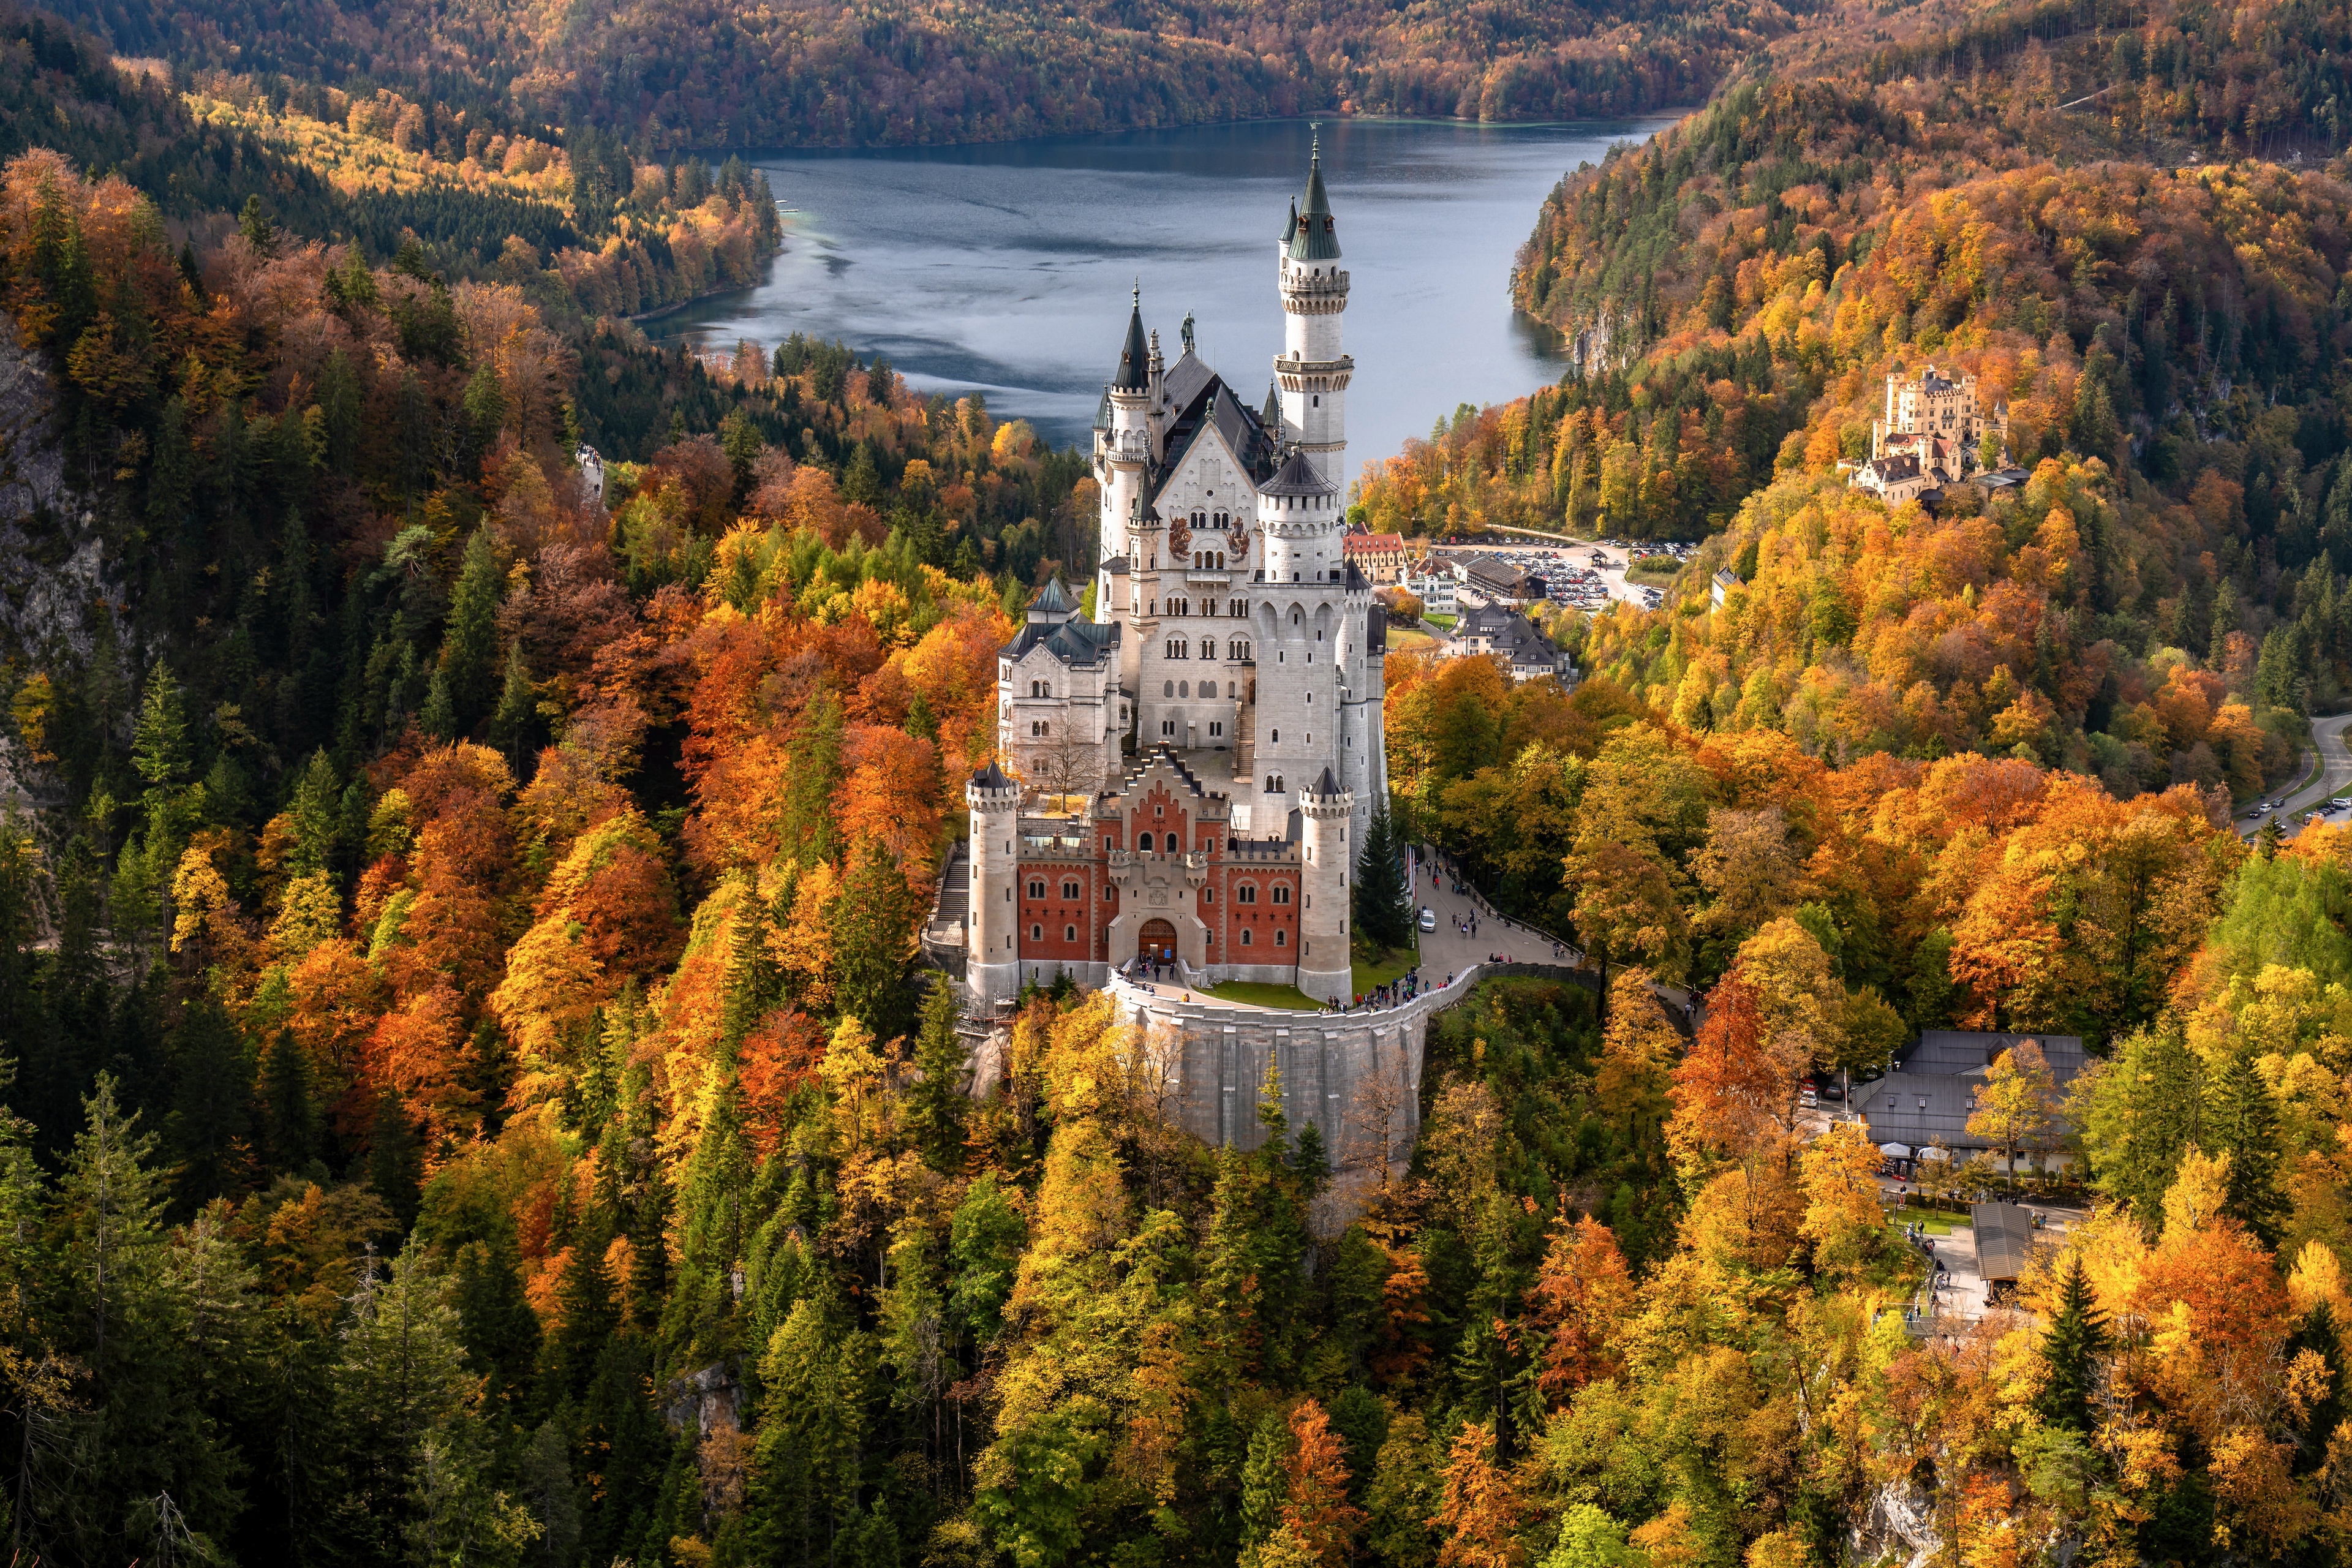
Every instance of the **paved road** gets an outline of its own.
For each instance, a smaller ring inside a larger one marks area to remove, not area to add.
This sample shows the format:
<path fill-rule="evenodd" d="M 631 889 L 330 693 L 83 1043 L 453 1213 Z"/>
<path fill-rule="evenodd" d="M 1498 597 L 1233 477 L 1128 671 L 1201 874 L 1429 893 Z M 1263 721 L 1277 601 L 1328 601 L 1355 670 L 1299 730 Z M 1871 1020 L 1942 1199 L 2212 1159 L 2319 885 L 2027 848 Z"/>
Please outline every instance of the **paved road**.
<path fill-rule="evenodd" d="M 2309 786 L 2294 793 L 2275 813 L 2253 813 L 2239 819 L 2239 831 L 2242 837 L 2251 837 L 2274 814 L 2290 836 L 2301 829 L 2295 816 L 2352 785 L 2352 752 L 2347 751 L 2347 726 L 2352 724 L 2352 713 L 2314 720 L 2310 729 L 2322 763 L 2319 775 Z"/>
<path fill-rule="evenodd" d="M 1555 963 L 1551 940 L 1485 910 L 1471 895 L 1452 890 L 1454 883 L 1424 860 L 1418 863 L 1413 879 L 1412 902 L 1416 914 L 1423 906 L 1434 910 L 1438 918 L 1437 931 L 1420 933 L 1421 970 L 1425 985 L 1441 984 L 1448 973 L 1457 973 L 1499 952 L 1523 963 Z M 1477 921 L 1475 936 L 1458 931 L 1456 922 L 1474 919 Z M 1572 948 L 1559 962 L 1576 963 Z"/>

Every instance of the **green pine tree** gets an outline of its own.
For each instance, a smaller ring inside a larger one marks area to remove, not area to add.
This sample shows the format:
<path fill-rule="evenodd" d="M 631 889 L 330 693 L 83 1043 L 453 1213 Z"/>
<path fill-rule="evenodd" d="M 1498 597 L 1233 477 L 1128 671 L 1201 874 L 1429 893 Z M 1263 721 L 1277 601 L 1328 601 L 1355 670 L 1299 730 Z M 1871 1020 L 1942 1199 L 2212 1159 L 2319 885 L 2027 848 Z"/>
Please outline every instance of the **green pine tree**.
<path fill-rule="evenodd" d="M 314 1099 L 314 1076 L 309 1055 L 289 1029 L 281 1029 L 264 1054 L 261 1068 L 262 1131 L 264 1150 L 271 1168 L 281 1173 L 299 1173 L 308 1169 L 320 1156 L 320 1123 Z"/>
<path fill-rule="evenodd" d="M 1358 931 L 1384 949 L 1398 950 L 1411 946 L 1413 915 L 1410 889 L 1405 881 L 1402 850 L 1391 816 L 1384 804 L 1372 816 L 1357 868 L 1353 899 Z"/>
<path fill-rule="evenodd" d="M 859 1019 L 881 1040 L 906 1033 L 915 933 L 924 910 L 902 871 L 880 842 L 867 842 L 854 862 L 832 912 L 836 996 L 841 1012 Z"/>
<path fill-rule="evenodd" d="M 541 731 L 536 691 L 523 660 L 520 645 L 509 647 L 499 701 L 489 723 L 490 742 L 519 767 L 536 747 Z"/>
<path fill-rule="evenodd" d="M 829 689 L 821 690 L 810 703 L 788 747 L 780 838 L 786 855 L 803 868 L 835 859 L 840 849 L 832 805 L 842 776 L 841 749 L 845 720 L 839 701 Z"/>
<path fill-rule="evenodd" d="M 2277 1101 L 2255 1062 L 2251 1047 L 2242 1046 L 2216 1074 L 2205 1126 L 2212 1149 L 2231 1156 L 2222 1209 L 2246 1225 L 2267 1246 L 2276 1246 L 2287 1205 L 2277 1185 L 2277 1174 L 2283 1155 Z"/>
<path fill-rule="evenodd" d="M 191 1209 L 233 1190 L 248 1174 L 250 1118 L 255 1067 L 241 1032 L 217 1003 L 205 996 L 188 1004 L 170 1043 L 174 1093 L 171 1110 L 164 1121 L 165 1142 L 175 1159 L 177 1185 L 183 1203 Z"/>
<path fill-rule="evenodd" d="M 468 734 L 499 706 L 500 679 L 498 611 L 504 585 L 491 528 L 485 522 L 469 537 L 454 593 L 440 660 L 457 734 Z"/>
<path fill-rule="evenodd" d="M 2096 1306 L 2079 1256 L 2071 1257 L 2062 1283 L 2059 1307 L 2043 1335 L 2038 1352 L 2043 1372 L 2042 1385 L 2034 1406 L 2045 1421 L 2089 1432 L 2095 1426 L 2089 1405 L 2098 1375 L 2097 1357 L 2108 1351 L 2112 1341 L 2104 1314 Z"/>
<path fill-rule="evenodd" d="M 966 1048 L 955 1027 L 961 1017 L 957 986 L 938 977 L 924 995 L 914 1058 L 919 1078 L 904 1095 L 903 1107 L 908 1131 L 929 1165 L 945 1175 L 961 1170 L 965 1156 L 963 1144 L 969 1103 L 963 1085 L 968 1065 Z"/>
<path fill-rule="evenodd" d="M 396 1093 L 387 1088 L 378 1097 L 371 1134 L 366 1170 L 369 1184 L 387 1207 L 400 1233 L 405 1235 L 415 1224 L 419 1206 L 424 1152 L 415 1122 Z"/>

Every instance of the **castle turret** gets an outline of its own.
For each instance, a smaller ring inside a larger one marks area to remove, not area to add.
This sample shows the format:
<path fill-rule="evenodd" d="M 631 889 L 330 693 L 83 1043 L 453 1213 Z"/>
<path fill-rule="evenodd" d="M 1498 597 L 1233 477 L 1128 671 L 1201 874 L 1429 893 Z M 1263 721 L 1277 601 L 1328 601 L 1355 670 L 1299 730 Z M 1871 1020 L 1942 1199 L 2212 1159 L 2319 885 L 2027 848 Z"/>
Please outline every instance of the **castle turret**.
<path fill-rule="evenodd" d="M 1014 896 L 1018 869 L 1017 828 L 1020 791 L 992 761 L 968 782 L 966 795 L 970 814 L 970 878 L 965 980 L 975 1000 L 983 1006 L 1018 994 L 1021 971 L 1018 945 L 1019 910 Z"/>
<path fill-rule="evenodd" d="M 1297 988 L 1312 998 L 1345 1002 L 1353 997 L 1349 928 L 1353 847 L 1349 829 L 1355 798 L 1327 765 L 1315 784 L 1298 795 L 1302 841 L 1302 901 Z"/>
<path fill-rule="evenodd" d="M 1101 553 L 1104 560 L 1133 552 L 1125 525 L 1138 514 L 1146 468 L 1152 459 L 1151 416 L 1158 374 L 1140 315 L 1139 285 L 1132 299 L 1130 320 L 1111 382 L 1106 390 L 1096 434 L 1096 477 L 1102 491 L 1102 516 Z"/>
<path fill-rule="evenodd" d="M 1353 361 L 1342 350 L 1341 318 L 1347 304 L 1349 275 L 1342 268 L 1335 223 L 1320 173 L 1318 134 L 1311 158 L 1307 193 L 1278 247 L 1279 289 L 1286 316 L 1286 347 L 1273 366 L 1282 395 L 1284 438 L 1308 453 L 1319 471 L 1335 484 L 1345 485 L 1344 395 L 1352 375 Z"/>

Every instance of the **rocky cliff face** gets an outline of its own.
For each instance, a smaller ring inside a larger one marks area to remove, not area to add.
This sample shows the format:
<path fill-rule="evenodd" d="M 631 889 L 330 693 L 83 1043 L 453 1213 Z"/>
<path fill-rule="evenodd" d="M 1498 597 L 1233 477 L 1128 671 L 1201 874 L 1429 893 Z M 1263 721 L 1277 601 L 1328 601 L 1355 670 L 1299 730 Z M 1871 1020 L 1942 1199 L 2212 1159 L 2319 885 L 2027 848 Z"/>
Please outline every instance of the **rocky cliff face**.
<path fill-rule="evenodd" d="M 84 668 L 94 657 L 118 658 L 116 638 L 100 636 L 121 608 L 106 580 L 101 534 L 92 503 L 68 487 L 54 387 L 42 356 L 20 344 L 13 321 L 0 314 L 0 705 L 13 699 L 35 673 Z M 13 717 L 0 717 L 0 807 L 32 812 L 55 802 L 56 791 Z"/>

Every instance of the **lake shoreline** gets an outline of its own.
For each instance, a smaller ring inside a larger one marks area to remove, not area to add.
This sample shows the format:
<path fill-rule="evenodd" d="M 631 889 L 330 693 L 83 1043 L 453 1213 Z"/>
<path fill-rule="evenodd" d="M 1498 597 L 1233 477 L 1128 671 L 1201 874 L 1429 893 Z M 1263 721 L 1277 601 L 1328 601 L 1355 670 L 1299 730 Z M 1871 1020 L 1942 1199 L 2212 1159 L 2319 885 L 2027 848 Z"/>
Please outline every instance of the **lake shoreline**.
<path fill-rule="evenodd" d="M 1512 307 L 1510 267 L 1546 196 L 1568 173 L 1674 124 L 1665 115 L 1557 124 L 1358 116 L 1319 122 L 1306 117 L 1003 142 L 753 155 L 793 218 L 761 283 L 660 308 L 636 319 L 656 342 L 724 351 L 744 337 L 772 347 L 795 331 L 887 359 L 919 393 L 956 398 L 981 392 L 997 419 L 1024 418 L 1050 447 L 1085 446 L 1135 289 L 1171 363 L 1181 355 L 1181 324 L 1192 317 L 1197 351 L 1253 408 L 1262 404 L 1285 331 L 1270 256 L 1318 137 L 1351 285 L 1344 342 L 1357 367 L 1346 395 L 1350 470 L 1362 454 L 1384 459 L 1456 409 L 1520 397 L 1570 373 L 1565 341 L 1551 325 Z"/>

